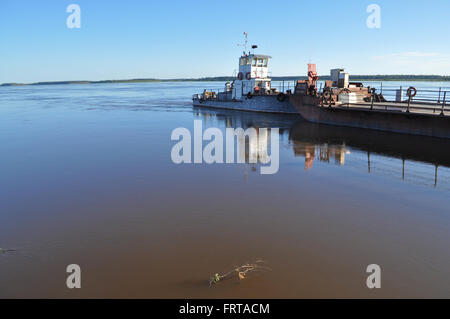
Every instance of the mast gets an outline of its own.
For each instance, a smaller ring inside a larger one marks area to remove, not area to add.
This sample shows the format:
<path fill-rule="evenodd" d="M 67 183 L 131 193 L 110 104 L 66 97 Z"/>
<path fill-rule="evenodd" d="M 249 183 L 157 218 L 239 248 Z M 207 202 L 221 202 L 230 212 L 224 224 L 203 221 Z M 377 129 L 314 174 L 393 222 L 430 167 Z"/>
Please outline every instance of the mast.
<path fill-rule="evenodd" d="M 243 33 L 244 37 L 244 40 L 242 44 L 236 44 L 239 46 L 244 48 L 243 54 L 244 56 L 248 53 L 245 52 L 247 52 L 248 36 L 247 32 L 245 32 Z"/>

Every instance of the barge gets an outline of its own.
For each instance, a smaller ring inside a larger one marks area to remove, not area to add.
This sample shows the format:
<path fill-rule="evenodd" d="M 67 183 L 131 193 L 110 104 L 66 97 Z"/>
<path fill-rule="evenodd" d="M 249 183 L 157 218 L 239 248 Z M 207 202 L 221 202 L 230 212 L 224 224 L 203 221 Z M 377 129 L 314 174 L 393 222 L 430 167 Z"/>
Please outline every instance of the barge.
<path fill-rule="evenodd" d="M 377 94 L 374 88 L 366 87 L 361 83 L 349 82 L 349 75 L 342 69 L 331 70 L 331 80 L 325 82 L 323 88 L 316 87 L 318 78 L 315 64 L 308 64 L 308 80 L 297 81 L 294 93 L 290 97 L 290 101 L 304 119 L 310 122 L 325 124 L 369 129 L 408 134 L 446 138 L 450 138 L 450 109 L 447 107 L 448 103 L 447 98 L 450 92 L 439 92 L 439 98 L 437 102 L 423 101 L 415 101 L 417 90 L 410 86 L 406 92 L 406 101 L 403 97 L 402 92 L 397 92 L 396 101 L 387 101 L 382 94 Z"/>

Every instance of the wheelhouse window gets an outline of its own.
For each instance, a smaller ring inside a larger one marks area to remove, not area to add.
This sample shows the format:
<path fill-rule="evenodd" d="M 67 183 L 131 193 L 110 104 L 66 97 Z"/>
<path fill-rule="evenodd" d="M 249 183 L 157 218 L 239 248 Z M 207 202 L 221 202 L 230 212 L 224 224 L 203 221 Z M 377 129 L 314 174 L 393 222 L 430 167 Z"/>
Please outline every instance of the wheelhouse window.
<path fill-rule="evenodd" d="M 259 58 L 257 62 L 257 66 L 260 67 L 264 66 L 263 65 L 263 59 L 261 58 Z"/>
<path fill-rule="evenodd" d="M 252 66 L 256 66 L 257 60 L 258 59 L 254 58 L 252 60 Z"/>
<path fill-rule="evenodd" d="M 264 65 L 262 66 L 267 67 L 268 63 L 268 59 L 266 57 L 264 60 Z"/>

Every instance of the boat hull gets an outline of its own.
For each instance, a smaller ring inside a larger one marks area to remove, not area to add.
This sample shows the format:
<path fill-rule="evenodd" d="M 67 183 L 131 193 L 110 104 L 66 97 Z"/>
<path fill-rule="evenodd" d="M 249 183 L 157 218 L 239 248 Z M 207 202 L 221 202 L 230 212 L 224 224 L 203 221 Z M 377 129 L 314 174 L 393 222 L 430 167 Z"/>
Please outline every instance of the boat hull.
<path fill-rule="evenodd" d="M 344 126 L 369 129 L 408 134 L 438 137 L 445 138 L 450 138 L 450 117 L 437 115 L 428 114 L 410 113 L 398 111 L 391 111 L 349 108 L 341 107 L 327 107 L 319 106 L 318 99 L 310 96 L 296 95 L 292 95 L 290 98 L 291 103 L 298 111 L 303 118 L 310 122 L 332 125 Z"/>
<path fill-rule="evenodd" d="M 275 95 L 255 95 L 251 98 L 245 98 L 242 100 L 231 100 L 209 99 L 204 100 L 196 98 L 193 99 L 193 105 L 197 107 L 217 108 L 224 109 L 247 111 L 257 112 L 276 113 L 294 114 L 298 114 L 298 112 L 291 104 L 288 96 L 287 95 L 284 101 L 278 101 L 277 96 Z"/>

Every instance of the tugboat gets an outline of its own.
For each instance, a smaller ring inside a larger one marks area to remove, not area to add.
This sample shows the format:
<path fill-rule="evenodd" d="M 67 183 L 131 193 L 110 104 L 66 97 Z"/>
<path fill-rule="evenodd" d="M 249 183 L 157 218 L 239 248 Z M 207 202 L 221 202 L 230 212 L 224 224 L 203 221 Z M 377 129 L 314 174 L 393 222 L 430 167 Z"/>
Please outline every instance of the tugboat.
<path fill-rule="evenodd" d="M 275 88 L 272 88 L 272 84 L 268 69 L 268 63 L 271 56 L 246 52 L 246 48 L 239 60 L 239 71 L 234 81 L 226 83 L 223 92 L 217 92 L 205 90 L 200 94 L 194 94 L 192 98 L 194 107 L 203 107 L 229 109 L 247 111 L 278 113 L 287 113 L 298 114 L 298 111 L 291 105 L 289 100 L 290 90 L 282 92 Z M 244 32 L 245 38 L 245 48 L 247 44 L 247 36 Z M 253 49 L 258 48 L 254 44 Z"/>
<path fill-rule="evenodd" d="M 297 81 L 294 94 L 290 95 L 290 101 L 304 119 L 310 122 L 377 130 L 408 134 L 446 138 L 450 138 L 450 110 L 447 106 L 450 95 L 450 91 L 436 91 L 434 96 L 430 98 L 433 91 L 425 90 L 421 96 L 416 97 L 418 90 L 412 86 L 407 89 L 405 100 L 402 88 L 394 90 L 395 96 L 395 101 L 389 101 L 381 94 L 377 94 L 375 88 L 366 87 L 361 83 L 349 82 L 349 74 L 342 69 L 331 69 L 331 80 L 325 81 L 324 88 L 317 88 L 317 82 L 318 78 L 315 64 L 308 64 L 308 80 Z"/>

